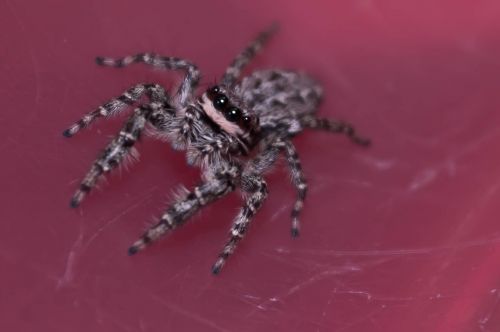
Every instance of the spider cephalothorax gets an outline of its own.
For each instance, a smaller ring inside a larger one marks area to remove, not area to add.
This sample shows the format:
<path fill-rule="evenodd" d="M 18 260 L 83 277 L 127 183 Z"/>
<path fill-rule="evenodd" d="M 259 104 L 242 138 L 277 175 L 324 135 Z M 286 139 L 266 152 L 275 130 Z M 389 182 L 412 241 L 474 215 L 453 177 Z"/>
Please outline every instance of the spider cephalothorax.
<path fill-rule="evenodd" d="M 239 140 L 242 153 L 246 155 L 255 143 L 259 128 L 258 116 L 247 109 L 235 96 L 230 96 L 226 88 L 219 86 L 213 86 L 206 91 L 200 98 L 199 103 L 205 114 L 214 124 L 216 128 L 225 132 Z"/>
<path fill-rule="evenodd" d="M 124 67 L 133 63 L 143 63 L 159 68 L 184 70 L 186 74 L 178 89 L 172 96 L 159 84 L 139 84 L 129 89 L 120 96 L 108 102 L 87 114 L 63 132 L 64 136 L 71 137 L 98 118 L 116 113 L 139 102 L 144 95 L 149 100 L 138 105 L 119 133 L 108 145 L 93 164 L 71 200 L 71 207 L 77 207 L 103 175 L 119 165 L 130 155 L 134 153 L 133 146 L 147 126 L 153 135 L 168 140 L 175 149 L 186 150 L 187 163 L 200 166 L 202 183 L 191 191 L 179 196 L 168 208 L 157 223 L 129 248 L 129 255 L 135 254 L 165 234 L 181 225 L 203 206 L 216 200 L 238 188 L 244 193 L 244 203 L 233 223 L 228 240 L 212 269 L 213 273 L 218 273 L 245 234 L 253 217 L 262 205 L 269 191 L 263 176 L 272 166 L 280 154 L 284 154 L 291 172 L 291 179 L 297 191 L 297 198 L 291 212 L 292 222 L 291 234 L 296 237 L 299 232 L 299 217 L 307 191 L 307 186 L 298 156 L 290 139 L 305 129 L 320 129 L 347 134 L 357 144 L 367 145 L 369 141 L 358 137 L 350 124 L 330 119 L 319 119 L 315 115 L 322 93 L 321 87 L 312 79 L 301 73 L 276 69 L 257 71 L 237 82 L 243 69 L 277 28 L 273 27 L 259 35 L 232 63 L 226 70 L 219 84 L 211 87 L 197 98 L 194 92 L 200 77 L 197 67 L 189 61 L 177 58 L 144 53 L 117 59 L 98 57 L 97 63 L 104 66 Z"/>

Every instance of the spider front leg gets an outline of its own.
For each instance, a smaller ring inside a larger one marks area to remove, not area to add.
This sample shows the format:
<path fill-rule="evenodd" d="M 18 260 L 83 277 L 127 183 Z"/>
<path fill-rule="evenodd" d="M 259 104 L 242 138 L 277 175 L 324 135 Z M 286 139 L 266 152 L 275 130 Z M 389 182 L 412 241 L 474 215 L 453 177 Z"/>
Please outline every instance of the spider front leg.
<path fill-rule="evenodd" d="M 170 57 L 147 53 L 138 54 L 115 59 L 106 57 L 97 57 L 95 62 L 99 65 L 122 68 L 133 63 L 143 63 L 158 68 L 176 70 L 180 69 L 186 71 L 186 75 L 181 84 L 176 95 L 177 97 L 177 106 L 181 108 L 186 106 L 192 96 L 194 90 L 198 84 L 200 79 L 200 73 L 196 65 L 186 60 L 175 57 Z"/>
<path fill-rule="evenodd" d="M 154 126 L 157 117 L 152 117 L 153 120 L 150 119 L 154 111 L 148 104 L 147 106 L 142 106 L 136 109 L 117 136 L 112 140 L 93 164 L 81 183 L 79 188 L 73 196 L 70 203 L 71 207 L 76 208 L 90 191 L 96 184 L 101 175 L 110 171 L 118 166 L 130 152 L 132 147 L 139 138 L 142 131 L 147 121 L 151 121 Z"/>
<path fill-rule="evenodd" d="M 71 137 L 84 128 L 87 127 L 98 118 L 113 115 L 118 113 L 127 107 L 132 105 L 140 99 L 145 94 L 148 96 L 151 102 L 159 102 L 168 103 L 168 98 L 164 89 L 160 86 L 156 84 L 137 84 L 137 85 L 127 90 L 120 96 L 107 102 L 85 115 L 63 132 L 63 135 L 67 137 Z"/>
<path fill-rule="evenodd" d="M 344 122 L 332 119 L 320 119 L 313 116 L 307 116 L 301 119 L 301 121 L 304 126 L 312 129 L 316 129 L 325 130 L 330 132 L 339 133 L 345 134 L 351 141 L 355 143 L 363 146 L 367 146 L 371 144 L 370 139 L 365 138 L 358 136 L 354 128 L 351 124 Z"/>
<path fill-rule="evenodd" d="M 175 229 L 182 224 L 191 216 L 202 207 L 224 196 L 234 190 L 233 176 L 225 173 L 218 173 L 211 179 L 194 188 L 194 190 L 188 193 L 183 197 L 179 198 L 175 203 L 171 205 L 161 217 L 159 222 L 144 233 L 144 235 L 131 246 L 128 251 L 129 255 L 133 255 L 142 250 L 168 232 Z"/>
<path fill-rule="evenodd" d="M 221 81 L 223 85 L 229 87 L 235 84 L 237 80 L 240 76 L 243 69 L 255 56 L 257 53 L 269 39 L 278 29 L 278 25 L 276 23 L 271 25 L 268 29 L 260 33 L 244 50 L 235 58 L 231 64 L 226 70 L 223 76 Z"/>
<path fill-rule="evenodd" d="M 230 233 L 230 237 L 212 268 L 213 274 L 218 274 L 228 258 L 235 250 L 239 242 L 244 236 L 253 217 L 259 209 L 267 196 L 268 192 L 266 182 L 259 176 L 242 176 L 242 187 L 248 191 L 251 191 L 243 206 L 232 225 Z"/>

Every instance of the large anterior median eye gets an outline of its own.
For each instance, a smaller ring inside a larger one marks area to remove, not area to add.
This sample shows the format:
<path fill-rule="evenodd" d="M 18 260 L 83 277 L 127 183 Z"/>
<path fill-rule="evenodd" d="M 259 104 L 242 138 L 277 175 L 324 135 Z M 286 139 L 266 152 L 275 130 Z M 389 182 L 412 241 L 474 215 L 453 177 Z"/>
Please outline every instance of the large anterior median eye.
<path fill-rule="evenodd" d="M 227 120 L 232 122 L 236 122 L 239 121 L 240 118 L 242 113 L 240 109 L 236 107 L 232 107 L 230 108 L 224 112 L 224 115 Z"/>
<path fill-rule="evenodd" d="M 222 110 L 229 104 L 229 100 L 228 99 L 225 95 L 221 94 L 216 94 L 213 99 L 213 103 L 214 107 L 218 110 Z"/>

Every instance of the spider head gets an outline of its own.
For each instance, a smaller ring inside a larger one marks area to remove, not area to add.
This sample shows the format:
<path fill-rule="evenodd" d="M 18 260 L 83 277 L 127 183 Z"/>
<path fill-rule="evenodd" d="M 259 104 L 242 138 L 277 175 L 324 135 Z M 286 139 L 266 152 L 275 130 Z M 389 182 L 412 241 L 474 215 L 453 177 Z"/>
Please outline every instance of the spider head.
<path fill-rule="evenodd" d="M 259 121 L 257 116 L 253 114 L 234 96 L 226 89 L 221 86 L 212 86 L 202 95 L 200 103 L 206 115 L 225 132 L 233 136 L 235 136 L 248 142 L 253 134 L 258 131 Z"/>

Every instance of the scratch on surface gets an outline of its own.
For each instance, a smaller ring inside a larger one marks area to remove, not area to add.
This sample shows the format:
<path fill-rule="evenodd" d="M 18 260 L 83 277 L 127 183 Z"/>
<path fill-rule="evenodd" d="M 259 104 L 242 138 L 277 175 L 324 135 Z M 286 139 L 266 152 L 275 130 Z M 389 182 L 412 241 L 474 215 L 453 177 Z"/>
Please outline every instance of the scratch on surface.
<path fill-rule="evenodd" d="M 422 297 L 418 298 L 413 296 L 403 297 L 399 297 L 383 296 L 371 293 L 368 291 L 363 290 L 347 289 L 335 289 L 331 292 L 334 294 L 345 294 L 362 297 L 368 301 L 391 302 L 407 302 L 419 300 L 425 299 Z"/>
<path fill-rule="evenodd" d="M 249 317 L 256 313 L 258 310 L 263 311 L 268 310 L 271 305 L 275 303 L 282 302 L 286 298 L 300 291 L 306 287 L 331 276 L 340 275 L 347 273 L 353 272 L 357 272 L 361 270 L 357 267 L 350 265 L 340 267 L 330 268 L 317 273 L 298 283 L 289 288 L 284 294 L 274 296 L 256 305 L 254 309 L 247 314 L 247 317 Z M 377 260 L 380 261 L 387 261 L 387 259 Z"/>
<path fill-rule="evenodd" d="M 488 133 L 469 143 L 464 146 L 462 146 L 458 152 L 446 156 L 443 161 L 435 164 L 433 168 L 427 168 L 416 175 L 409 185 L 408 191 L 413 192 L 431 183 L 437 176 L 440 172 L 444 172 L 448 174 L 448 176 L 452 177 L 456 175 L 457 159 L 462 158 L 472 151 L 476 150 L 478 146 L 496 137 L 500 134 L 499 129 Z"/>
<path fill-rule="evenodd" d="M 152 193 L 157 189 L 157 185 L 143 195 L 138 201 L 122 211 L 122 212 L 109 220 L 105 221 L 104 225 L 97 230 L 88 240 L 83 246 L 83 250 L 87 249 L 90 244 L 107 228 L 111 226 L 118 221 L 124 216 L 141 205 L 152 196 Z"/>
<path fill-rule="evenodd" d="M 66 264 L 62 276 L 58 278 L 56 288 L 56 290 L 60 290 L 63 287 L 72 282 L 74 278 L 74 274 L 76 263 L 77 257 L 79 254 L 83 241 L 83 228 L 80 228 L 79 234 L 77 238 L 71 247 L 66 260 Z"/>
<path fill-rule="evenodd" d="M 460 152 L 455 155 L 455 158 L 461 157 L 475 150 L 480 146 L 484 144 L 485 142 L 493 139 L 497 137 L 496 136 L 500 135 L 500 130 L 496 130 L 494 131 L 490 131 L 477 139 L 472 141 L 464 146 L 461 146 L 459 151 Z"/>
<path fill-rule="evenodd" d="M 483 246 L 496 244 L 500 243 L 500 236 L 496 236 L 496 237 L 467 241 L 446 246 L 440 246 L 410 249 L 376 250 L 295 250 L 295 253 L 310 254 L 327 256 L 348 257 L 392 256 L 422 255 L 445 251 L 449 250 L 464 249 Z M 281 254 L 290 254 L 290 251 L 282 248 L 277 248 L 276 251 Z"/>
<path fill-rule="evenodd" d="M 211 328 L 217 331 L 224 332 L 230 332 L 230 331 L 218 325 L 214 322 L 210 320 L 199 315 L 184 309 L 178 305 L 174 303 L 168 301 L 163 298 L 156 295 L 150 292 L 149 291 L 149 296 L 166 307 L 171 311 L 186 317 L 201 324 Z"/>
<path fill-rule="evenodd" d="M 369 166 L 371 166 L 375 169 L 381 171 L 386 171 L 391 169 L 395 166 L 396 162 L 396 160 L 390 159 L 379 159 L 372 157 L 368 155 L 357 155 L 354 157 L 360 161 Z"/>
<path fill-rule="evenodd" d="M 282 206 L 270 217 L 270 221 L 273 221 L 277 219 L 282 213 L 287 212 L 285 211 L 289 209 L 289 206 L 286 204 Z"/>
<path fill-rule="evenodd" d="M 57 280 L 56 289 L 59 290 L 73 281 L 74 277 L 74 273 L 78 258 L 101 233 L 107 228 L 119 220 L 125 215 L 139 206 L 150 197 L 152 193 L 158 187 L 154 187 L 141 197 L 138 201 L 122 211 L 121 213 L 109 220 L 101 227 L 84 243 L 84 230 L 82 225 L 80 228 L 79 233 L 77 238 L 71 247 L 68 254 L 63 274 Z"/>
<path fill-rule="evenodd" d="M 261 304 L 259 304 L 255 307 L 263 311 L 267 310 L 267 308 Z"/>
<path fill-rule="evenodd" d="M 260 297 L 255 296 L 248 294 L 244 294 L 243 297 L 246 298 L 253 300 L 260 300 Z"/>
<path fill-rule="evenodd" d="M 438 173 L 439 172 L 435 169 L 431 168 L 427 168 L 417 174 L 414 178 L 410 184 L 408 188 L 409 191 L 412 192 L 416 191 L 429 184 L 437 177 Z"/>
<path fill-rule="evenodd" d="M 306 280 L 292 287 L 286 292 L 285 297 L 287 297 L 299 291 L 305 287 L 315 283 L 328 277 L 333 275 L 337 275 L 352 271 L 350 268 L 347 272 L 343 269 L 334 269 L 330 270 L 326 270 L 314 275 Z"/>
<path fill-rule="evenodd" d="M 336 294 L 347 294 L 361 296 L 366 298 L 368 302 L 372 300 L 372 296 L 369 292 L 365 291 L 349 290 L 340 290 L 334 289 L 333 293 L 334 292 Z"/>
<path fill-rule="evenodd" d="M 490 293 L 495 295 L 495 300 L 491 308 L 487 311 L 485 315 L 478 320 L 478 324 L 481 331 L 487 331 L 487 325 L 489 322 L 491 318 L 497 309 L 500 302 L 500 294 L 497 289 L 491 289 Z"/>
<path fill-rule="evenodd" d="M 280 254 L 269 253 L 265 252 L 260 252 L 260 255 L 278 262 L 281 264 L 290 266 L 299 269 L 303 269 L 307 270 L 311 265 L 312 262 L 307 261 L 305 262 L 297 261 L 297 259 L 292 260 L 287 257 L 283 257 L 283 255 L 281 255 L 282 251 L 276 251 Z M 316 267 L 320 267 L 318 266 L 313 266 Z"/>

